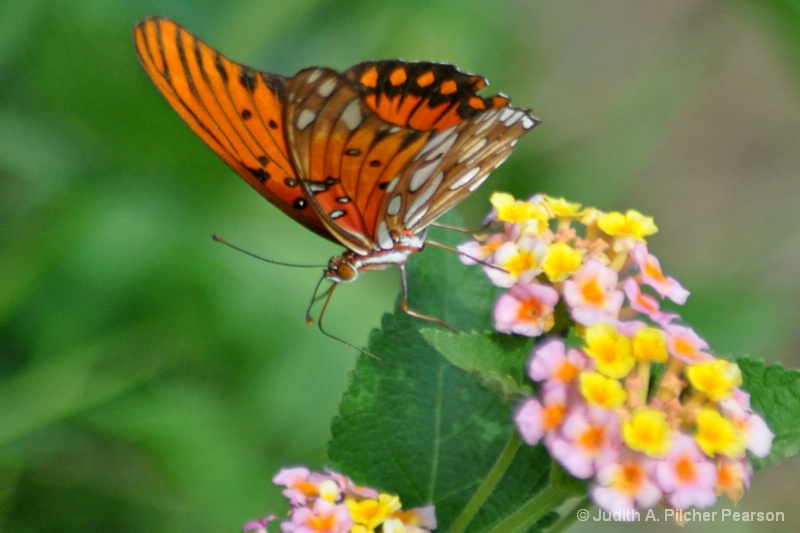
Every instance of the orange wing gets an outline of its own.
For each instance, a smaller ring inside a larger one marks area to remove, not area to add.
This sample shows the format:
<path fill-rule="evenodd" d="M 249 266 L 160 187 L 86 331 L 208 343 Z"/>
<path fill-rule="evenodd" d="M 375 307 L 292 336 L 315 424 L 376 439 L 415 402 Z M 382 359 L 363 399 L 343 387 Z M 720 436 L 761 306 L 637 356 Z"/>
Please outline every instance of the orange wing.
<path fill-rule="evenodd" d="M 329 239 L 335 240 L 308 202 L 290 158 L 284 129 L 283 100 L 287 79 L 278 75 L 258 71 L 231 61 L 170 20 L 154 17 L 138 23 L 134 31 L 136 49 L 142 65 L 159 90 L 192 130 L 247 182 L 265 198 L 306 227 Z"/>
<path fill-rule="evenodd" d="M 484 77 L 461 72 L 453 65 L 428 62 L 407 62 L 396 60 L 385 60 L 362 63 L 350 68 L 345 74 L 356 86 L 368 106 L 381 118 L 389 123 L 421 130 L 442 130 L 476 116 L 485 110 L 503 107 L 509 103 L 509 99 L 501 94 L 486 98 L 481 97 L 476 94 L 488 85 Z"/>
<path fill-rule="evenodd" d="M 439 216 L 469 195 L 509 154 L 517 139 L 539 122 L 525 111 L 510 106 L 504 97 L 481 98 L 474 93 L 485 85 L 483 78 L 461 73 L 448 64 L 385 62 L 360 64 L 343 75 L 324 68 L 305 69 L 287 81 L 285 114 L 287 135 L 293 162 L 310 203 L 330 232 L 351 250 L 363 255 L 379 249 L 392 249 L 402 236 L 420 232 Z M 388 83 L 397 90 L 388 96 L 382 92 Z M 417 87 L 421 79 L 425 87 Z"/>

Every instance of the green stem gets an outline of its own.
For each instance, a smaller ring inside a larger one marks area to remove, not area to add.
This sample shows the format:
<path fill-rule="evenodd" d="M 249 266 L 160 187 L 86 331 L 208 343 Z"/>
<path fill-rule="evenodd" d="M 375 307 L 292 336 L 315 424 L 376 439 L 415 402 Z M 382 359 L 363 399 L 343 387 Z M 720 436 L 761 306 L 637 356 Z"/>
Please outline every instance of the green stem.
<path fill-rule="evenodd" d="M 515 456 L 517 451 L 521 445 L 522 441 L 516 431 L 514 431 L 505 446 L 500 455 L 473 496 L 453 523 L 448 533 L 462 533 L 466 528 L 494 490 L 496 486 L 502 478 Z"/>
<path fill-rule="evenodd" d="M 592 505 L 590 500 L 588 497 L 584 497 L 567 511 L 562 514 L 560 519 L 547 529 L 547 533 L 559 533 L 563 531 L 578 519 L 578 511 L 582 509 L 586 509 Z"/>
<path fill-rule="evenodd" d="M 554 511 L 569 498 L 575 495 L 575 487 L 568 482 L 572 479 L 554 463 L 551 466 L 548 486 L 533 496 L 492 528 L 487 533 L 519 533 L 527 530 L 548 513 Z"/>
<path fill-rule="evenodd" d="M 544 516 L 558 508 L 569 496 L 569 492 L 559 487 L 549 485 L 522 505 L 515 511 L 489 530 L 488 533 L 514 533 L 526 531 Z"/>

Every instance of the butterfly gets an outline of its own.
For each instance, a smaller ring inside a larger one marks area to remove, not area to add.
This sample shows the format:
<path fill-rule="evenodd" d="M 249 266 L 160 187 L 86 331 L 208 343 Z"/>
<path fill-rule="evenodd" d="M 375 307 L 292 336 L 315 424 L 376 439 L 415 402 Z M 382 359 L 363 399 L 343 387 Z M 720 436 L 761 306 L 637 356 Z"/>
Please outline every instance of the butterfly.
<path fill-rule="evenodd" d="M 160 92 L 195 133 L 240 176 L 271 203 L 310 230 L 347 248 L 344 253 L 330 260 L 323 276 L 335 284 L 354 280 L 360 272 L 400 265 L 402 280 L 402 309 L 412 315 L 448 326 L 440 320 L 407 308 L 405 261 L 425 245 L 427 228 L 441 215 L 471 194 L 510 154 L 519 137 L 539 123 L 528 111 L 512 107 L 509 99 L 501 94 L 484 98 L 476 94 L 488 85 L 483 77 L 462 72 L 448 64 L 391 60 L 362 62 L 342 73 L 319 67 L 306 68 L 291 77 L 259 71 L 230 60 L 169 19 L 154 16 L 138 23 L 134 29 L 135 47 L 142 65 Z"/>

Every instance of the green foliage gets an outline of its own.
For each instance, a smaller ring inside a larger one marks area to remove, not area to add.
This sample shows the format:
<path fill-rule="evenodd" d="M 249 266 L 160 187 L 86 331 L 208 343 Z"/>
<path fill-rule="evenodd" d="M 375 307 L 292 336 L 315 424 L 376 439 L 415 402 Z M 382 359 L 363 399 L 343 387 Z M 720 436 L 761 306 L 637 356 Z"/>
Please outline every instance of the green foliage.
<path fill-rule="evenodd" d="M 489 78 L 488 94 L 502 91 L 544 120 L 479 191 L 459 208 L 471 225 L 484 216 L 491 189 L 524 195 L 545 192 L 609 208 L 635 207 L 655 216 L 663 231 L 654 242 L 666 269 L 693 290 L 686 315 L 712 345 L 727 353 L 752 353 L 797 366 L 798 276 L 797 220 L 797 130 L 798 20 L 795 0 L 746 1 L 714 4 L 670 2 L 633 9 L 623 2 L 482 2 L 390 2 L 126 0 L 0 1 L 0 405 L 0 531 L 70 532 L 235 531 L 244 520 L 285 508 L 285 501 L 269 480 L 282 465 L 303 463 L 318 468 L 326 463 L 324 444 L 356 354 L 305 325 L 302 315 L 319 272 L 266 266 L 210 242 L 212 232 L 276 260 L 322 264 L 341 248 L 309 234 L 254 193 L 188 130 L 156 91 L 135 58 L 131 34 L 134 22 L 152 14 L 173 17 L 234 60 L 288 75 L 313 64 L 343 69 L 366 59 L 395 58 L 446 61 Z M 395 272 L 365 274 L 354 286 L 339 288 L 326 316 L 327 329 L 359 346 L 399 292 Z M 469 333 L 489 330 L 487 287 L 467 282 L 429 310 Z M 797 460 L 760 473 L 762 488 L 794 483 L 798 475 Z M 753 491 L 739 505 L 788 506 L 772 491 Z M 491 408 L 508 415 L 509 406 L 477 384 L 473 374 L 465 376 Z M 412 308 L 437 287 L 416 278 L 410 285 Z M 447 277 L 461 270 L 483 277 L 449 256 Z M 429 354 L 432 346 L 415 335 L 412 345 Z M 439 252 L 428 249 L 411 263 Z M 445 351 L 447 333 L 435 342 Z M 444 376 L 465 374 L 451 367 Z"/>
<path fill-rule="evenodd" d="M 329 454 L 336 468 L 355 477 L 359 482 L 399 493 L 406 506 L 435 503 L 441 527 L 445 529 L 457 518 L 487 474 L 514 430 L 511 418 L 515 401 L 532 390 L 523 370 L 535 340 L 487 332 L 452 333 L 439 328 L 421 328 L 421 321 L 403 314 L 398 305 L 395 314 L 384 316 L 381 330 L 373 332 L 369 346 L 371 355 L 362 355 L 352 375 L 350 387 L 341 402 L 339 415 L 333 422 Z M 486 531 L 503 518 L 503 524 L 528 524 L 526 517 L 541 505 L 561 504 L 568 495 L 586 491 L 586 482 L 575 480 L 557 467 L 548 483 L 549 462 L 543 448 L 523 446 L 487 501 L 470 524 L 470 531 Z M 413 303 L 426 312 L 446 312 L 448 321 L 458 324 L 478 323 L 478 315 L 491 313 L 492 292 L 475 278 L 474 271 L 459 266 L 456 259 L 438 251 L 421 254 L 409 269 L 418 296 Z M 760 469 L 800 454 L 800 372 L 743 358 L 738 360 L 753 406 L 764 415 L 776 436 L 771 455 L 753 463 Z M 463 307 L 441 305 L 456 298 L 468 283 L 475 283 L 484 294 L 463 302 Z"/>
<path fill-rule="evenodd" d="M 751 404 L 755 411 L 762 414 L 775 435 L 770 455 L 763 459 L 751 458 L 756 469 L 762 469 L 793 457 L 800 454 L 800 370 L 786 370 L 780 364 L 768 365 L 760 361 L 742 358 L 737 360 L 743 376 L 743 388 L 751 394 Z"/>
<path fill-rule="evenodd" d="M 526 361 L 530 356 L 534 341 L 525 337 L 488 332 L 484 333 L 473 332 L 456 334 L 441 330 L 428 329 L 421 332 L 423 336 L 449 363 L 478 377 L 485 386 L 495 391 L 504 401 L 511 404 L 522 395 L 531 393 L 532 389 L 524 374 Z"/>
<path fill-rule="evenodd" d="M 449 363 L 418 332 L 422 322 L 397 310 L 394 314 L 385 316 L 381 330 L 372 333 L 369 349 L 375 357 L 362 355 L 352 375 L 350 387 L 342 400 L 339 416 L 333 422 L 329 454 L 335 468 L 352 476 L 359 482 L 398 493 L 406 507 L 434 503 L 441 529 L 446 529 L 463 508 L 494 463 L 513 431 L 512 408 L 476 378 Z M 492 301 L 485 298 L 468 301 L 458 306 L 448 303 L 469 297 L 458 293 L 467 286 L 467 279 L 482 275 L 477 267 L 465 268 L 454 255 L 437 250 L 427 250 L 414 259 L 409 283 L 415 297 L 409 304 L 427 313 L 441 313 L 450 324 L 485 323 Z M 542 448 L 524 446 L 489 501 L 471 524 L 475 531 L 485 530 L 542 488 L 547 478 L 549 460 Z"/>

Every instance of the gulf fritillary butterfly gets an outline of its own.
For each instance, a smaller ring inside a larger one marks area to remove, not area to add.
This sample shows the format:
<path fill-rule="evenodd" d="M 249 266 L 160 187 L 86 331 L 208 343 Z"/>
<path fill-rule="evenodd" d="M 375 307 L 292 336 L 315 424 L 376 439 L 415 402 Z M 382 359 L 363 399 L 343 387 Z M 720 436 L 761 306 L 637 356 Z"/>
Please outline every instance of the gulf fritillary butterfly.
<path fill-rule="evenodd" d="M 528 111 L 512 107 L 502 94 L 484 98 L 476 94 L 488 84 L 483 77 L 462 72 L 452 65 L 392 60 L 363 62 L 342 73 L 319 67 L 307 68 L 290 77 L 264 72 L 231 61 L 170 20 L 154 16 L 135 25 L 135 48 L 144 69 L 173 108 L 202 140 L 261 195 L 308 229 L 347 248 L 346 252 L 330 260 L 323 278 L 338 283 L 355 280 L 359 272 L 400 265 L 403 282 L 402 301 L 405 312 L 446 325 L 442 321 L 407 309 L 404 261 L 424 247 L 427 227 L 445 212 L 468 196 L 508 157 L 519 137 L 539 123 Z"/>

